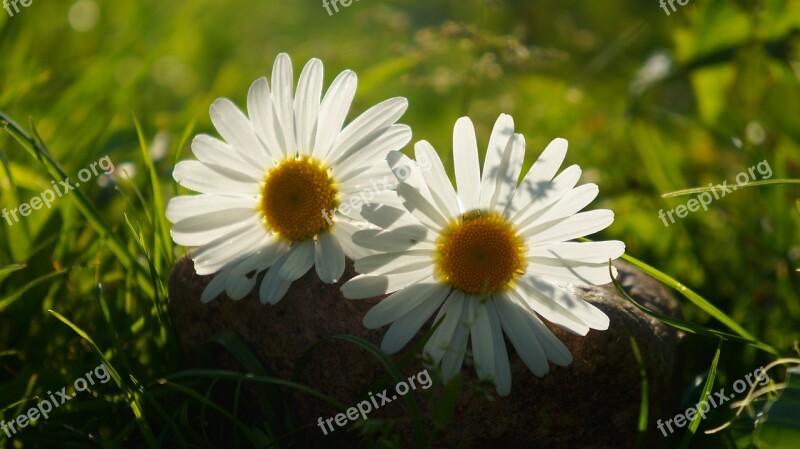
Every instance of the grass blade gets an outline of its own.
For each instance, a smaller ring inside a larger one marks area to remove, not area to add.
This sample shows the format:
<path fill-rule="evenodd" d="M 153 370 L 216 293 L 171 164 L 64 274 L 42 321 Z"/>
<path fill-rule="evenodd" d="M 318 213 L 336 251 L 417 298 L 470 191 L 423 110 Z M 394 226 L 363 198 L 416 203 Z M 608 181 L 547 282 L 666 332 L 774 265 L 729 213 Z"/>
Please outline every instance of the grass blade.
<path fill-rule="evenodd" d="M 700 396 L 700 400 L 695 405 L 695 411 L 700 402 L 705 402 L 707 398 L 711 395 L 711 389 L 713 386 L 721 351 L 723 340 L 720 340 L 710 367 L 707 378 Z M 696 433 L 701 420 L 701 415 L 697 413 L 692 420 L 681 442 L 679 449 L 684 449 L 688 448 L 691 441 Z"/>
<path fill-rule="evenodd" d="M 11 264 L 13 265 L 3 266 L 5 267 L 0 267 L 0 280 L 2 280 L 6 277 L 11 273 L 24 269 L 27 266 L 24 264 Z"/>
<path fill-rule="evenodd" d="M 766 185 L 777 185 L 800 184 L 800 179 L 794 179 L 789 178 L 785 179 L 775 179 L 754 181 L 744 184 L 737 184 L 736 188 L 754 187 Z M 665 193 L 660 196 L 663 198 L 667 198 L 693 194 L 697 193 L 708 192 L 715 190 L 715 187 L 698 187 L 696 188 L 691 188 Z"/>
<path fill-rule="evenodd" d="M 89 335 L 79 327 L 57 312 L 49 309 L 49 312 L 62 322 L 68 326 L 78 335 L 92 345 L 99 355 L 114 381 L 125 394 L 127 401 L 135 416 L 137 425 L 142 433 L 148 446 L 152 449 L 157 449 L 159 446 L 154 434 L 144 416 L 143 408 L 140 402 L 141 393 L 132 390 L 123 380 L 115 368 L 109 361 L 104 354 Z"/>
<path fill-rule="evenodd" d="M 4 297 L 0 297 L 0 312 L 2 312 L 23 296 L 27 292 L 33 288 L 44 283 L 49 280 L 68 273 L 73 268 L 65 268 L 60 270 L 43 275 L 29 282 L 12 293 Z"/>
<path fill-rule="evenodd" d="M 779 351 L 771 346 L 764 343 L 702 326 L 689 322 L 673 318 L 663 315 L 648 308 L 639 303 L 629 295 L 622 285 L 613 276 L 611 270 L 611 264 L 609 260 L 609 273 L 615 286 L 620 294 L 635 306 L 644 312 L 669 325 L 678 329 L 694 334 L 747 344 L 775 355 L 779 355 Z"/>
<path fill-rule="evenodd" d="M 641 391 L 640 412 L 638 421 L 637 432 L 636 449 L 641 449 L 643 446 L 648 424 L 649 410 L 649 384 L 646 366 L 641 355 L 641 353 L 635 338 L 629 334 L 629 339 L 633 353 L 639 366 L 640 372 L 640 385 Z"/>
<path fill-rule="evenodd" d="M 672 288 L 688 299 L 702 310 L 715 318 L 737 334 L 746 339 L 756 341 L 756 338 L 742 327 L 734 320 L 708 301 L 673 278 L 649 265 L 631 256 L 626 254 L 621 257 L 635 266 L 650 276 Z M 766 347 L 767 345 L 762 343 Z M 776 351 L 773 347 L 773 351 Z"/>
<path fill-rule="evenodd" d="M 133 255 L 127 252 L 124 242 L 117 236 L 96 207 L 88 199 L 82 191 L 75 189 L 68 196 L 78 210 L 87 220 L 101 238 L 107 241 L 108 248 L 128 270 L 134 270 L 143 277 L 147 275 L 145 268 L 139 263 Z M 58 181 L 63 181 L 67 179 L 66 175 L 44 145 L 40 139 L 33 137 L 24 131 L 9 117 L 2 111 L 0 111 L 0 125 L 33 157 L 38 160 L 53 178 Z M 153 294 L 152 289 L 146 284 L 141 286 L 148 296 Z"/>

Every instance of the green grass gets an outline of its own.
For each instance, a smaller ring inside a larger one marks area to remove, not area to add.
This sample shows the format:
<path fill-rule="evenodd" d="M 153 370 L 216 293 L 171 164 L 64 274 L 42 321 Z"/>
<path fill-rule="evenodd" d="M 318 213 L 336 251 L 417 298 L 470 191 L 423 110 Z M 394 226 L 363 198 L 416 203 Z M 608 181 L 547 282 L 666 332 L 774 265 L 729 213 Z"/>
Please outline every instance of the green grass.
<path fill-rule="evenodd" d="M 36 2 L 13 17 L 0 13 L 0 120 L 7 132 L 0 135 L 0 207 L 13 209 L 49 187 L 107 155 L 118 169 L 113 178 L 90 182 L 12 226 L 0 224 L 0 410 L 7 421 L 49 389 L 60 389 L 104 361 L 115 382 L 69 402 L 50 417 L 4 443 L 10 447 L 207 447 L 214 431 L 238 447 L 289 447 L 296 436 L 316 431 L 292 424 L 284 396 L 295 389 L 340 407 L 338 401 L 287 379 L 272 378 L 233 336 L 220 336 L 214 341 L 232 354 L 249 374 L 196 369 L 183 358 L 173 334 L 166 288 L 170 269 L 186 249 L 173 246 L 164 212 L 166 201 L 180 192 L 170 175 L 176 161 L 191 157 L 187 144 L 195 133 L 214 133 L 207 111 L 214 98 L 226 97 L 243 106 L 250 82 L 269 73 L 276 53 L 290 52 L 297 75 L 303 62 L 313 56 L 324 60 L 326 84 L 348 67 L 359 73 L 359 85 L 351 116 L 388 97 L 407 96 L 411 106 L 401 121 L 413 127 L 415 140 L 430 140 L 450 168 L 452 127 L 459 115 L 470 114 L 483 149 L 498 113 L 510 113 L 528 142 L 524 171 L 552 138 L 565 136 L 571 144 L 566 163 L 582 165 L 584 182 L 598 183 L 601 193 L 593 207 L 615 210 L 615 224 L 592 239 L 621 239 L 642 269 L 676 290 L 683 303 L 684 319 L 672 323 L 688 331 L 682 377 L 689 407 L 700 395 L 694 379 L 706 378 L 704 394 L 792 351 L 800 337 L 800 185 L 800 100 L 797 34 L 800 29 L 800 2 L 777 0 L 694 1 L 667 17 L 655 2 L 624 0 L 611 7 L 595 1 L 449 0 L 362 0 L 330 17 L 319 2 L 178 0 L 173 2 L 97 0 L 100 16 L 89 31 L 76 32 L 68 17 L 91 2 Z M 664 228 L 657 211 L 675 209 L 710 183 L 721 183 L 765 159 L 774 174 Z M 707 436 L 705 421 L 685 440 L 687 447 L 753 447 L 753 420 L 739 418 L 731 427 Z M 451 423 L 456 387 L 449 386 L 431 416 L 422 416 L 414 403 L 404 404 L 417 426 L 416 439 L 424 446 Z M 366 447 L 390 447 L 391 431 L 377 423 L 360 427 Z M 238 412 L 244 388 L 256 388 L 263 420 L 252 422 Z M 658 54 L 668 55 L 671 69 L 656 79 L 641 75 L 649 59 Z M 398 368 L 366 342 L 340 335 L 386 363 L 388 383 Z M 712 420 L 717 424 L 735 416 L 733 411 L 719 409 Z M 659 419 L 643 410 L 639 426 Z M 129 180 L 121 174 L 120 166 L 134 167 Z M 207 430 L 200 422 L 216 422 Z"/>

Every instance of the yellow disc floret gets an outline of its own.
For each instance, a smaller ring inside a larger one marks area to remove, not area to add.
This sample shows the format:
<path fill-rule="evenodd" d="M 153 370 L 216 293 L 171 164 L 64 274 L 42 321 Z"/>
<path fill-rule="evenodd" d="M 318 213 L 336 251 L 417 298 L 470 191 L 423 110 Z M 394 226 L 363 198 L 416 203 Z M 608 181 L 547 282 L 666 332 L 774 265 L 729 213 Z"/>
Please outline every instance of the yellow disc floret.
<path fill-rule="evenodd" d="M 524 241 L 520 238 L 512 225 L 500 214 L 475 211 L 462 216 L 449 224 L 437 241 L 436 262 L 437 274 L 456 288 L 470 294 L 489 295 L 499 290 L 503 290 L 511 285 L 517 274 L 523 273 L 526 266 Z"/>
<path fill-rule="evenodd" d="M 312 158 L 301 158 L 289 157 L 267 172 L 261 190 L 260 208 L 265 226 L 280 237 L 293 241 L 301 241 L 315 236 L 332 225 L 331 216 L 338 205 L 337 187 L 324 164 Z"/>

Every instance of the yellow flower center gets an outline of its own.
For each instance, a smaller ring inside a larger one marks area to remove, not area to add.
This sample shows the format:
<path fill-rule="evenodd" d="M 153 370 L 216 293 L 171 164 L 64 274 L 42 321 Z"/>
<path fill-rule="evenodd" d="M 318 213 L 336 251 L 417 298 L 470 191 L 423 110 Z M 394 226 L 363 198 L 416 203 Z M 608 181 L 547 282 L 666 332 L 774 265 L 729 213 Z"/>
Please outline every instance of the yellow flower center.
<path fill-rule="evenodd" d="M 439 277 L 451 283 L 453 287 L 470 294 L 489 295 L 510 286 L 517 274 L 524 273 L 526 247 L 514 228 L 501 214 L 473 211 L 450 223 L 436 242 L 436 269 Z"/>
<path fill-rule="evenodd" d="M 336 186 L 326 166 L 316 159 L 289 157 L 268 171 L 262 184 L 260 206 L 265 226 L 280 237 L 293 241 L 301 241 L 315 236 L 332 225 L 333 210 L 338 207 L 338 198 Z"/>

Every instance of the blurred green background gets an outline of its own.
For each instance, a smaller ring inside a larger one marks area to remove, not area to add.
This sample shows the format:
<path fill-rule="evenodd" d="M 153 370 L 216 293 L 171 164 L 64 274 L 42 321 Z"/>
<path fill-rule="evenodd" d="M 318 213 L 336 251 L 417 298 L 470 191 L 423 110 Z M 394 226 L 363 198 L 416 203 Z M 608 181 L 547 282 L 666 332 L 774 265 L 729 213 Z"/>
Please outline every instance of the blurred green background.
<path fill-rule="evenodd" d="M 800 336 L 800 256 L 797 187 L 781 185 L 742 189 L 665 228 L 657 213 L 686 203 L 689 197 L 662 199 L 661 193 L 728 180 L 764 160 L 777 178 L 800 178 L 800 0 L 694 0 L 667 16 L 656 0 L 579 1 L 545 0 L 357 1 L 330 17 L 319 1 L 85 0 L 58 2 L 35 0 L 12 17 L 0 10 L 0 108 L 28 131 L 30 118 L 55 159 L 74 180 L 78 171 L 108 154 L 117 171 L 79 188 L 105 220 L 135 263 L 148 263 L 125 219 L 127 215 L 154 260 L 155 276 L 145 269 L 140 277 L 116 256 L 71 198 L 61 198 L 52 209 L 38 210 L 14 226 L 0 225 L 0 408 L 6 421 L 35 394 L 67 385 L 100 362 L 88 343 L 47 311 L 52 308 L 91 335 L 132 386 L 131 374 L 142 384 L 186 368 L 170 333 L 162 291 L 172 263 L 185 251 L 162 239 L 163 217 L 137 137 L 134 116 L 139 120 L 164 202 L 178 192 L 170 175 L 176 159 L 191 157 L 186 138 L 201 132 L 214 133 L 207 111 L 214 98 L 227 97 L 243 107 L 250 82 L 268 75 L 277 52 L 290 53 L 296 74 L 311 56 L 325 63 L 326 87 L 338 72 L 350 68 L 360 76 L 350 118 L 389 96 L 407 96 L 411 105 L 401 121 L 414 129 L 414 140 L 429 139 L 451 171 L 451 131 L 456 118 L 468 114 L 475 122 L 482 151 L 497 115 L 509 112 L 528 142 L 524 171 L 551 139 L 562 136 L 571 142 L 566 164 L 581 164 L 584 181 L 599 184 L 601 197 L 591 206 L 614 209 L 616 222 L 596 238 L 625 240 L 628 253 L 673 276 L 712 302 L 758 338 L 782 350 L 791 349 Z M 79 397 L 50 419 L 15 436 L 9 445 L 79 447 L 92 441 L 110 447 L 140 447 L 145 437 L 129 406 L 133 400 L 110 387 L 99 395 Z M 0 136 L 0 206 L 11 209 L 49 187 L 52 176 L 6 133 Z M 770 360 L 765 353 L 741 345 L 726 344 L 720 359 L 717 385 L 726 385 Z M 717 343 L 697 336 L 688 338 L 683 377 L 688 397 L 707 370 Z M 731 446 L 711 446 L 698 436 L 696 447 L 747 447 L 750 437 L 746 430 L 715 439 Z M 720 329 L 719 324 L 688 303 L 683 312 L 689 320 Z M 185 402 L 169 397 L 161 402 L 165 413 L 172 416 Z M 710 422 L 723 423 L 728 416 L 722 410 Z M 98 282 L 104 285 L 103 303 L 95 286 Z M 149 423 L 158 435 L 166 425 Z"/>

